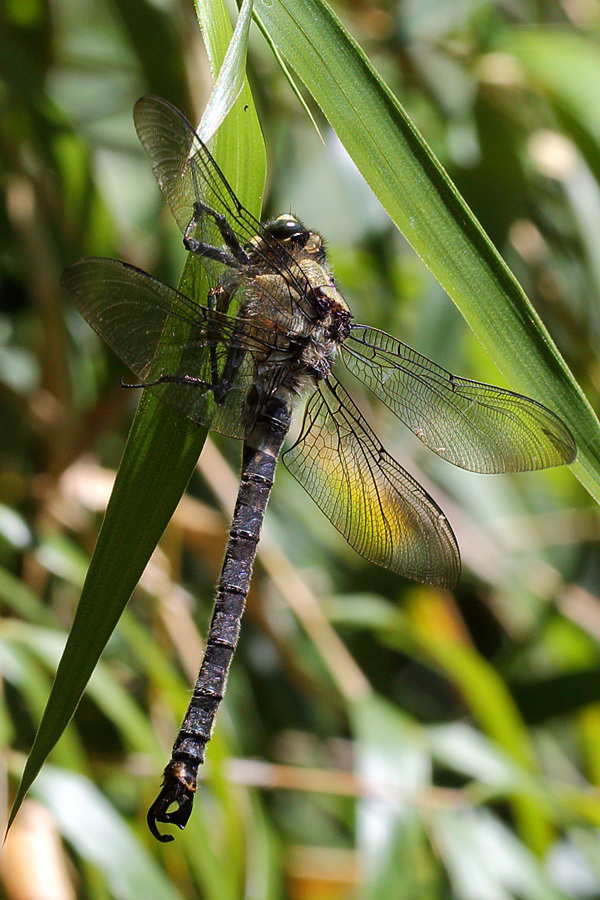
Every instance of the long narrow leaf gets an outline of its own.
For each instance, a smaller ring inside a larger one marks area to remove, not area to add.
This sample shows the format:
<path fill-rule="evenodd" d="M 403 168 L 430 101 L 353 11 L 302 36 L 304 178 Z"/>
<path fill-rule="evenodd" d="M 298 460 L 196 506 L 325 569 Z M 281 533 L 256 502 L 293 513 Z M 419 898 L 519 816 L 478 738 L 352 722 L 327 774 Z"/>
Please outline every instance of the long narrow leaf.
<path fill-rule="evenodd" d="M 229 45 L 213 90 L 200 124 L 199 135 L 204 142 L 208 143 L 220 126 L 238 97 L 243 87 L 245 75 L 245 63 L 247 50 L 249 30 L 252 17 L 252 0 L 244 0 L 241 8 L 232 39 Z"/>
<path fill-rule="evenodd" d="M 129 437 L 84 586 L 77 611 L 46 708 L 24 771 L 10 815 L 9 825 L 13 820 L 27 791 L 73 715 L 90 676 L 115 626 L 186 486 L 204 442 L 206 431 L 182 420 L 170 409 L 148 394 L 142 398 Z M 265 173 L 264 146 L 250 90 L 245 86 L 214 144 L 214 153 L 244 203 L 259 216 Z M 210 23 L 204 34 L 214 75 L 219 69 L 231 38 L 231 24 L 220 0 L 205 4 L 204 14 Z M 194 288 L 185 268 L 179 287 L 186 293 Z"/>
<path fill-rule="evenodd" d="M 356 164 L 387 212 L 462 312 L 489 354 L 512 383 L 546 403 L 568 424 L 577 442 L 579 455 L 572 469 L 591 494 L 600 501 L 600 423 L 523 291 L 390 90 L 324 0 L 255 0 L 255 10 L 279 50 L 306 84 Z"/>

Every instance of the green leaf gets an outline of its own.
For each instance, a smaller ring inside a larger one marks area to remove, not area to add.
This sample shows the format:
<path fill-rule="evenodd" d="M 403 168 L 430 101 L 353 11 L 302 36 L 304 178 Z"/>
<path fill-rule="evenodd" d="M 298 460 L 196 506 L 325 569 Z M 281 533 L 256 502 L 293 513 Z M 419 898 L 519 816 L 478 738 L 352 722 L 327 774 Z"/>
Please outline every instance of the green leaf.
<path fill-rule="evenodd" d="M 146 393 L 139 404 L 83 589 L 80 601 L 47 705 L 21 779 L 9 819 L 10 826 L 28 790 L 48 755 L 62 734 L 75 710 L 92 672 L 115 626 L 187 484 L 205 440 L 206 430 L 181 419 L 168 407 Z M 259 217 L 265 176 L 265 150 L 251 94 L 246 84 L 214 141 L 213 152 L 244 204 Z M 219 69 L 231 38 L 231 24 L 220 0 L 204 4 L 201 22 L 213 72 Z M 185 268 L 179 286 L 184 293 L 195 288 Z"/>
<path fill-rule="evenodd" d="M 591 494 L 600 501 L 600 423 L 523 291 L 386 84 L 325 2 L 318 0 L 255 0 L 255 9 L 277 47 L 309 89 L 384 208 L 462 312 L 483 345 L 510 382 L 541 400 L 566 422 L 577 441 L 578 458 L 572 469 Z"/>
<path fill-rule="evenodd" d="M 19 640 L 19 627 L 13 628 L 13 622 L 8 622 L 2 632 L 0 639 L 0 664 L 4 679 L 18 694 L 22 705 L 35 720 L 42 715 L 51 682 L 51 676 L 46 665 L 41 665 L 36 653 Z M 66 730 L 64 739 L 54 753 L 54 762 L 64 767 L 85 769 L 85 752 L 74 729 Z M 4 709 L 4 715 L 8 715 L 8 710 Z"/>
<path fill-rule="evenodd" d="M 252 0 L 244 0 L 238 18 L 231 41 L 228 48 L 206 108 L 203 114 L 198 133 L 204 142 L 208 143 L 222 123 L 238 97 L 242 89 L 245 77 L 245 65 L 247 50 L 249 30 L 252 17 Z"/>
<path fill-rule="evenodd" d="M 34 592 L 22 581 L 18 579 L 4 568 L 0 568 L 0 599 L 14 613 L 27 619 L 48 625 L 55 625 L 56 621 L 53 615 Z"/>

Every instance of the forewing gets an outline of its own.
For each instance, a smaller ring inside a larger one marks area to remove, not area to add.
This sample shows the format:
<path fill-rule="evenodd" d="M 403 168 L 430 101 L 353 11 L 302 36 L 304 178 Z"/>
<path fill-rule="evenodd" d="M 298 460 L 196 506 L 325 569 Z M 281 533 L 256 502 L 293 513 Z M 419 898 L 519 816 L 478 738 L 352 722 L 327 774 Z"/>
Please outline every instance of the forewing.
<path fill-rule="evenodd" d="M 460 557 L 455 537 L 442 511 L 426 492 L 383 448 L 342 386 L 337 381 L 321 382 L 308 402 L 302 432 L 298 440 L 283 456 L 285 465 L 304 487 L 320 508 L 356 551 L 367 559 L 417 581 L 444 586 L 454 586 L 460 573 Z"/>
<path fill-rule="evenodd" d="M 134 120 L 139 139 L 150 157 L 152 167 L 162 192 L 181 230 L 185 232 L 193 212 L 193 204 L 199 200 L 225 217 L 230 223 L 235 220 L 236 230 L 242 243 L 256 235 L 260 224 L 242 205 L 228 183 L 216 162 L 187 119 L 179 110 L 163 99 L 149 96 L 137 101 L 134 108 Z"/>
<path fill-rule="evenodd" d="M 63 274 L 62 285 L 69 298 L 88 322 L 135 374 L 140 383 L 154 382 L 164 376 L 180 379 L 149 385 L 149 390 L 190 419 L 234 437 L 243 437 L 242 415 L 244 398 L 254 374 L 253 353 L 266 348 L 270 335 L 242 322 L 203 307 L 139 269 L 117 260 L 99 258 L 83 259 L 67 268 Z M 194 383 L 181 383 L 182 375 Z"/>
<path fill-rule="evenodd" d="M 570 431 L 554 413 L 532 399 L 504 389 L 455 376 L 390 335 L 366 326 L 354 326 L 341 351 L 347 367 L 429 447 L 451 463 L 475 472 L 484 473 L 519 472 L 545 468 L 572 462 L 576 455 L 576 446 Z"/>
<path fill-rule="evenodd" d="M 312 287 L 301 267 L 283 244 L 273 238 L 263 226 L 240 202 L 207 148 L 184 115 L 167 101 L 156 97 L 143 97 L 134 106 L 134 120 L 139 138 L 150 157 L 152 167 L 162 192 L 181 230 L 186 233 L 194 213 L 194 203 L 201 203 L 223 217 L 241 247 L 247 247 L 252 240 L 253 253 L 262 277 L 254 281 L 251 269 L 237 268 L 234 276 L 238 282 L 252 282 L 261 297 L 261 309 L 267 317 L 286 308 L 290 311 L 290 328 L 294 323 L 294 315 L 311 318 L 318 303 L 307 302 L 307 295 L 312 296 Z M 197 224 L 188 235 L 208 246 L 227 249 L 224 239 L 212 216 L 206 212 L 198 216 Z M 227 266 L 202 255 L 202 264 L 213 286 L 227 278 Z"/>

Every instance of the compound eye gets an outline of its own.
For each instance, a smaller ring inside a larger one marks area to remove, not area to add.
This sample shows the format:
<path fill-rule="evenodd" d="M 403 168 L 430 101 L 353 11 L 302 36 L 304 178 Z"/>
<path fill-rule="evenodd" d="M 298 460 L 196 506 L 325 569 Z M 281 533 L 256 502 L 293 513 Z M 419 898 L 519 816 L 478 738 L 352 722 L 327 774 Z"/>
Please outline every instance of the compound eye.
<path fill-rule="evenodd" d="M 299 234 L 303 233 L 304 229 L 300 222 L 292 216 L 288 215 L 283 215 L 265 225 L 266 229 L 271 236 L 277 240 L 284 241 Z"/>

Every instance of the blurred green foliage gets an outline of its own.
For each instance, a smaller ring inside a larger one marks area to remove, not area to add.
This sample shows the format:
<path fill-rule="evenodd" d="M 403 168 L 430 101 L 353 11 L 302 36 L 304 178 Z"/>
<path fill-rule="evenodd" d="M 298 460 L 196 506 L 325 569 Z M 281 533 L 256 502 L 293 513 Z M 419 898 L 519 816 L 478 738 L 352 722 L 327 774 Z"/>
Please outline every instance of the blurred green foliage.
<path fill-rule="evenodd" d="M 3 876 L 7 898 L 37 877 L 59 897 L 348 898 L 600 898 L 600 708 L 598 511 L 569 470 L 489 478 L 456 470 L 435 457 L 351 385 L 390 450 L 431 487 L 457 530 L 465 571 L 454 595 L 405 582 L 357 558 L 282 468 L 271 502 L 241 642 L 191 822 L 167 849 L 150 839 L 144 819 L 195 676 L 225 538 L 239 448 L 220 438 L 205 448 L 198 470 L 108 647 L 74 719 L 31 792 L 8 838 Z M 189 2 L 15 0 L 0 12 L 0 602 L 0 664 L 4 686 L 0 723 L 11 797 L 41 715 L 86 571 L 136 402 L 118 383 L 127 374 L 61 297 L 58 280 L 63 266 L 86 254 L 119 256 L 176 285 L 186 256 L 133 130 L 130 111 L 140 94 L 159 93 L 198 119 L 211 85 L 193 8 Z M 403 104 L 529 295 L 594 408 L 599 408 L 600 54 L 600 11 L 592 0 L 546 4 L 403 0 L 397 4 L 339 3 L 335 9 Z M 270 160 L 265 215 L 291 210 L 325 234 L 337 276 L 358 320 L 389 330 L 455 372 L 495 383 L 501 378 L 448 299 L 389 221 L 313 106 L 326 145 L 321 144 L 261 35 L 253 29 L 248 69 Z M 30 867 L 19 865 L 15 841 L 29 850 Z"/>

